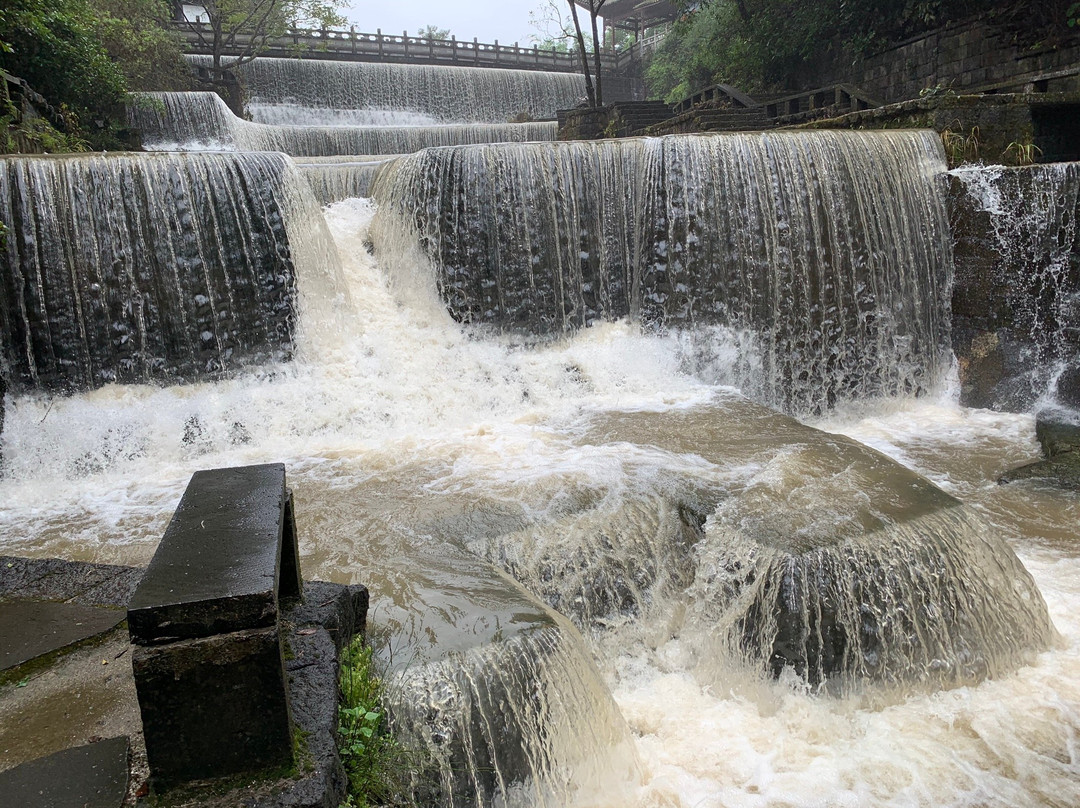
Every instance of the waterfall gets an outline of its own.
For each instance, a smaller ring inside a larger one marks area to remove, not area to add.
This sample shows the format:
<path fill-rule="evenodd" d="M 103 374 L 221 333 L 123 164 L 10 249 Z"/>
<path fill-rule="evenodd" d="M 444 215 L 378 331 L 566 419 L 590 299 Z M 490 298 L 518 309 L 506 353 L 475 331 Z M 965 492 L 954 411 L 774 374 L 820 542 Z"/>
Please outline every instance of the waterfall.
<path fill-rule="evenodd" d="M 850 399 L 922 393 L 939 386 L 948 358 L 948 321 L 945 298 L 951 262 L 947 216 L 933 177 L 945 168 L 939 141 L 931 132 L 781 132 L 573 143 L 482 146 L 429 150 L 397 160 L 381 172 L 373 192 L 383 208 L 382 237 L 396 231 L 419 243 L 434 265 L 441 294 L 456 319 L 528 334 L 558 333 L 629 315 L 647 326 L 686 332 L 694 362 L 715 352 L 715 328 L 740 342 L 730 380 L 758 399 L 795 412 L 818 412 Z"/>
<path fill-rule="evenodd" d="M 681 638 L 693 652 L 693 666 L 706 680 L 740 663 L 762 676 L 780 676 L 788 667 L 803 680 L 842 695 L 872 684 L 924 689 L 971 684 L 1015 670 L 1052 644 L 1055 634 L 1040 592 L 1014 553 L 975 512 L 919 476 L 851 439 L 824 433 L 729 393 L 706 405 L 674 413 L 632 413 L 594 418 L 579 440 L 583 447 L 622 444 L 643 452 L 623 488 L 588 499 L 561 517 L 493 536 L 474 535 L 469 547 L 507 570 L 589 633 L 624 629 L 627 622 L 662 624 L 665 635 Z M 656 451 L 693 454 L 697 463 L 658 460 Z M 646 472 L 662 462 L 668 473 L 660 477 Z"/>
<path fill-rule="evenodd" d="M 298 157 L 399 154 L 414 152 L 429 147 L 479 143 L 554 140 L 557 129 L 555 122 L 421 126 L 278 126 L 245 121 L 236 117 L 217 94 L 190 92 L 143 93 L 129 108 L 129 121 L 142 135 L 146 147 L 155 150 L 196 149 L 254 151 L 276 151 Z"/>
<path fill-rule="evenodd" d="M 555 120 L 557 110 L 573 107 L 585 94 L 584 78 L 577 74 L 525 70 L 288 59 L 261 57 L 234 70 L 249 98 L 248 111 L 257 122 L 272 124 L 367 124 L 423 121 L 429 123 L 505 123 L 514 120 Z M 210 64 L 210 57 L 187 57 L 196 65 Z"/>
<path fill-rule="evenodd" d="M 313 279 L 333 267 L 334 253 L 319 212 L 287 157 L 266 154 L 206 155 L 135 155 L 8 158 L 0 160 L 0 219 L 12 230 L 4 242 L 0 292 L 0 332 L 3 336 L 3 363 L 12 389 L 84 390 L 112 382 L 193 380 L 245 366 L 287 360 L 293 353 L 297 327 L 299 265 Z"/>
<path fill-rule="evenodd" d="M 369 197 L 375 176 L 380 166 L 387 160 L 383 157 L 371 156 L 351 156 L 347 157 L 298 158 L 294 161 L 301 173 L 307 181 L 320 204 L 325 205 L 351 198 Z"/>
<path fill-rule="evenodd" d="M 986 354 L 998 365 L 993 375 L 976 373 L 965 398 L 973 405 L 1023 410 L 1055 403 L 1080 408 L 1080 242 L 1080 163 L 1060 163 L 1017 168 L 985 167 L 955 169 L 952 199 L 954 226 L 957 242 L 957 294 L 954 298 L 954 315 L 960 326 L 955 341 L 961 362 L 976 362 Z"/>

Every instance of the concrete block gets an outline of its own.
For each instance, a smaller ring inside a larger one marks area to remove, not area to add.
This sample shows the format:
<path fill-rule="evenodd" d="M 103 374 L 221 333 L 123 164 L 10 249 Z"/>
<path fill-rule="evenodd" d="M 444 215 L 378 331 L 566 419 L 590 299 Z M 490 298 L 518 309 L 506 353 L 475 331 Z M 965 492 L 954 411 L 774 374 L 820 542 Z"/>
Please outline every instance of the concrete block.
<path fill-rule="evenodd" d="M 279 630 L 274 626 L 152 646 L 134 646 L 133 663 L 152 784 L 159 792 L 189 781 L 289 766 L 293 763 L 291 719 Z"/>
<path fill-rule="evenodd" d="M 144 645 L 273 625 L 277 618 L 279 597 L 300 595 L 299 568 L 291 505 L 285 487 L 285 469 L 281 463 L 257 466 L 201 471 L 195 473 L 129 606 L 129 625 L 133 642 Z"/>

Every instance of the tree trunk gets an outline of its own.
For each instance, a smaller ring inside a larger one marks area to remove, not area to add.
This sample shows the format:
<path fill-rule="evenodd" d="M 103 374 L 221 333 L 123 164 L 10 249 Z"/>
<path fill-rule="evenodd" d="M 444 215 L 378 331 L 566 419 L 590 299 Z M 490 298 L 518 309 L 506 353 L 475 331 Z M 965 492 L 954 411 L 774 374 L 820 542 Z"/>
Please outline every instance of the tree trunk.
<path fill-rule="evenodd" d="M 606 0 L 591 0 L 591 6 L 590 11 L 594 50 L 596 106 L 602 106 L 604 102 L 602 88 L 602 66 L 601 53 L 603 42 L 599 37 L 597 20 L 600 12 Z"/>
<path fill-rule="evenodd" d="M 588 103 L 590 107 L 597 107 L 597 100 L 592 81 L 588 60 L 588 56 L 578 15 L 575 0 L 567 0 L 570 7 L 573 21 L 575 28 L 578 49 L 582 64 L 583 72 L 585 78 Z"/>

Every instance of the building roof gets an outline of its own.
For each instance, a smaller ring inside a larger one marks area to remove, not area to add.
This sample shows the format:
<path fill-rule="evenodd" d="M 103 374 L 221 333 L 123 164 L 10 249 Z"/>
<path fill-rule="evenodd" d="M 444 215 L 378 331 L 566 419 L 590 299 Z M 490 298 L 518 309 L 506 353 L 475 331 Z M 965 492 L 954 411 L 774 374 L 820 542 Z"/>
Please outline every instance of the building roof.
<path fill-rule="evenodd" d="M 670 0 L 607 0 L 600 13 L 607 24 L 612 24 L 627 21 L 636 21 L 643 24 L 647 24 L 675 20 L 681 12 Z M 575 0 L 576 4 L 586 9 L 590 8 L 587 0 Z"/>

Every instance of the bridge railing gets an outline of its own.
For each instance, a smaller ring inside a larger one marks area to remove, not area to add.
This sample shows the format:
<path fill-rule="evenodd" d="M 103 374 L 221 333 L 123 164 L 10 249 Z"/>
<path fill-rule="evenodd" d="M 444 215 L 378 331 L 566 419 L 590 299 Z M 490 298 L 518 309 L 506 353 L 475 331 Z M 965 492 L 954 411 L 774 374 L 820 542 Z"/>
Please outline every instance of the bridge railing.
<path fill-rule="evenodd" d="M 407 32 L 397 35 L 357 32 L 354 28 L 347 30 L 291 28 L 282 36 L 267 40 L 260 53 L 269 56 L 433 64 L 569 72 L 578 72 L 582 68 L 578 53 L 511 45 L 481 43 L 477 40 L 433 39 L 409 36 Z M 212 49 L 204 42 L 213 39 L 210 24 L 174 22 L 174 26 L 185 40 L 187 53 L 209 55 Z M 640 47 L 635 44 L 627 49 L 601 52 L 601 64 L 606 73 L 619 73 L 638 61 Z M 248 47 L 252 40 L 251 35 L 238 34 L 233 46 L 225 51 L 226 56 L 236 55 Z"/>

